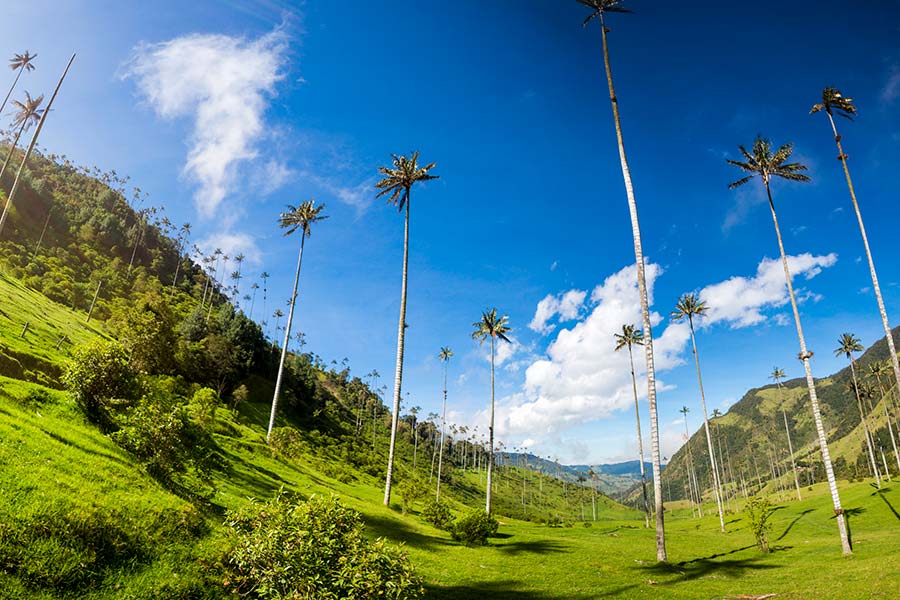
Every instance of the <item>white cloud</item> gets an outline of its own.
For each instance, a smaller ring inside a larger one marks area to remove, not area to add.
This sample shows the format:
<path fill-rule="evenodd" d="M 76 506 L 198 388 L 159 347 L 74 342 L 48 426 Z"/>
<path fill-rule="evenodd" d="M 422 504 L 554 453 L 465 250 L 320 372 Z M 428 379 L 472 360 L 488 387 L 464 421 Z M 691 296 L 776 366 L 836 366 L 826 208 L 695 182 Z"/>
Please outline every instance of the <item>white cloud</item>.
<path fill-rule="evenodd" d="M 356 209 L 358 214 L 367 209 L 372 203 L 375 197 L 374 179 L 368 179 L 358 184 L 349 186 L 339 183 L 332 178 L 321 176 L 307 170 L 303 170 L 298 174 L 304 179 L 341 202 Z"/>
<path fill-rule="evenodd" d="M 611 275 L 591 292 L 592 310 L 570 328 L 561 329 L 547 348 L 546 355 L 533 361 L 526 370 L 523 393 L 500 400 L 497 411 L 498 432 L 504 435 L 546 435 L 576 425 L 603 418 L 613 413 L 634 406 L 628 352 L 614 350 L 614 333 L 621 331 L 622 324 L 641 324 L 635 265 L 631 265 Z M 781 261 L 766 258 L 761 261 L 754 277 L 733 277 L 700 290 L 700 295 L 709 305 L 709 313 L 697 325 L 704 328 L 720 322 L 736 329 L 759 324 L 768 320 L 767 311 L 785 305 L 788 299 Z M 683 355 L 689 345 L 689 329 L 687 323 L 671 323 L 653 336 L 655 369 L 660 374 L 684 363 Z M 836 255 L 816 256 L 805 254 L 787 258 L 793 277 L 811 279 L 836 262 Z M 640 398 L 646 398 L 645 358 L 643 348 L 636 347 L 634 360 Z M 650 263 L 645 270 L 651 303 L 654 284 L 663 271 L 658 265 Z M 548 319 L 560 311 L 539 311 L 533 324 L 545 326 Z M 651 311 L 651 322 L 656 328 L 662 320 L 662 315 Z M 673 388 L 657 378 L 657 393 Z M 673 432 L 667 442 L 672 451 L 679 446 Z M 783 323 L 784 315 L 776 314 L 770 316 L 778 325 Z M 557 303 L 565 295 L 551 296 L 546 297 Z M 815 297 L 810 292 L 799 290 L 808 297 Z"/>
<path fill-rule="evenodd" d="M 165 119 L 188 117 L 194 120 L 194 129 L 188 141 L 190 147 L 184 173 L 200 185 L 193 198 L 201 217 L 211 217 L 235 185 L 237 166 L 258 156 L 257 146 L 265 133 L 264 114 L 275 91 L 275 85 L 282 77 L 281 68 L 285 60 L 286 40 L 280 29 L 255 40 L 232 36 L 192 34 L 155 44 L 142 44 L 136 48 L 122 75 L 135 80 L 139 91 L 158 115 Z"/>
<path fill-rule="evenodd" d="M 258 266 L 262 263 L 262 253 L 253 237 L 245 233 L 238 233 L 224 232 L 214 234 L 198 242 L 198 246 L 203 249 L 205 253 L 210 254 L 216 248 L 221 249 L 226 256 L 234 257 L 241 253 L 245 255 L 246 263 Z"/>
<path fill-rule="evenodd" d="M 587 293 L 583 291 L 573 289 L 555 296 L 548 295 L 538 303 L 534 317 L 528 326 L 532 330 L 542 334 L 550 333 L 556 326 L 548 322 L 556 317 L 560 323 L 577 319 L 580 315 Z"/>
<path fill-rule="evenodd" d="M 887 80 L 880 94 L 882 102 L 890 103 L 900 97 L 900 66 L 895 65 L 891 70 Z"/>

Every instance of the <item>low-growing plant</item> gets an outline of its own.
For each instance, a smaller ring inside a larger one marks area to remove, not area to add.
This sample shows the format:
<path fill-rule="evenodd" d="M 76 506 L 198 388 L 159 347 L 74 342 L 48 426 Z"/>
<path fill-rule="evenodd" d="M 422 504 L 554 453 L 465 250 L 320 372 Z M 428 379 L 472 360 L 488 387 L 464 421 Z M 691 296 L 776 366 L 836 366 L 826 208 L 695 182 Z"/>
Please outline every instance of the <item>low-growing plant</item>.
<path fill-rule="evenodd" d="M 405 553 L 380 539 L 372 543 L 364 537 L 362 520 L 357 512 L 342 505 L 335 497 L 327 498 L 314 496 L 305 502 L 282 491 L 266 504 L 252 501 L 241 509 L 229 512 L 226 517 L 226 532 L 230 545 L 221 561 L 222 581 L 227 589 L 243 598 L 274 599 L 314 599 L 328 600 L 377 598 L 398 599 L 420 598 L 424 591 L 420 581 L 413 572 Z"/>
<path fill-rule="evenodd" d="M 402 514 L 406 516 L 415 503 L 429 493 L 429 488 L 422 479 L 415 475 L 411 474 L 402 479 L 397 487 L 401 498 Z"/>
<path fill-rule="evenodd" d="M 495 518 L 481 509 L 477 509 L 460 518 L 455 522 L 451 531 L 451 535 L 454 540 L 462 542 L 469 545 L 486 545 L 489 537 L 497 533 L 499 523 Z"/>
<path fill-rule="evenodd" d="M 76 348 L 73 352 L 73 357 L 66 366 L 62 378 L 62 382 L 70 392 L 89 420 L 107 432 L 116 429 L 111 411 L 115 406 L 114 400 L 132 400 L 137 394 L 138 387 L 136 375 L 130 366 L 128 353 L 118 342 L 95 341 Z"/>
<path fill-rule="evenodd" d="M 426 504 L 421 514 L 425 521 L 437 528 L 446 531 L 450 531 L 453 525 L 453 516 L 447 504 L 437 500 L 432 500 Z"/>
<path fill-rule="evenodd" d="M 773 511 L 772 505 L 767 498 L 753 497 L 748 502 L 746 508 L 748 517 L 749 527 L 756 540 L 758 548 L 763 552 L 769 552 L 768 538 L 768 534 L 772 527 L 769 519 Z"/>
<path fill-rule="evenodd" d="M 292 427 L 278 427 L 273 429 L 269 439 L 269 445 L 276 455 L 286 458 L 299 458 L 303 453 L 305 443 L 297 430 Z"/>

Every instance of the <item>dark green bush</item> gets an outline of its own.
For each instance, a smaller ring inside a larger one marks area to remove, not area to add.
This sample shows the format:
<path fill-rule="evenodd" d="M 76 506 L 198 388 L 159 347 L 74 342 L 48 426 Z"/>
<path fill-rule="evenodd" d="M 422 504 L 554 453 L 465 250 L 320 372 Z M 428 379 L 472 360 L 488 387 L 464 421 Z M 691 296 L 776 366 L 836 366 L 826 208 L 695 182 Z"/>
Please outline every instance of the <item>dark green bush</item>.
<path fill-rule="evenodd" d="M 425 521 L 441 530 L 450 531 L 453 525 L 453 516 L 448 506 L 444 503 L 436 500 L 431 500 L 424 508 L 421 514 Z"/>
<path fill-rule="evenodd" d="M 477 509 L 458 519 L 451 530 L 451 535 L 454 540 L 473 545 L 486 545 L 488 538 L 497 532 L 499 525 L 498 521 L 492 516 L 480 509 Z"/>
<path fill-rule="evenodd" d="M 371 543 L 362 535 L 363 525 L 358 513 L 341 505 L 336 498 L 312 497 L 306 502 L 291 498 L 283 491 L 268 503 L 251 502 L 242 509 L 228 512 L 225 530 L 231 544 L 222 559 L 223 583 L 229 591 L 244 597 L 263 599 L 309 599 L 332 600 L 380 598 L 397 599 L 414 599 L 420 597 L 424 591 L 419 580 L 412 571 L 405 553 L 388 545 L 383 539 Z"/>
<path fill-rule="evenodd" d="M 415 503 L 429 493 L 429 488 L 421 478 L 415 475 L 411 474 L 402 479 L 397 486 L 401 498 L 402 514 L 407 515 Z"/>
<path fill-rule="evenodd" d="M 774 511 L 771 502 L 766 498 L 752 497 L 747 504 L 746 509 L 749 523 L 749 527 L 755 538 L 759 549 L 765 553 L 769 552 L 768 538 L 768 534 L 772 527 L 769 518 Z"/>
<path fill-rule="evenodd" d="M 303 454 L 306 444 L 296 429 L 292 427 L 277 427 L 273 429 L 269 438 L 269 445 L 276 455 L 286 458 L 290 458 L 294 459 L 298 458 Z"/>
<path fill-rule="evenodd" d="M 116 405 L 115 400 L 132 400 L 137 394 L 138 387 L 136 376 L 130 365 L 127 351 L 118 343 L 99 340 L 77 347 L 73 352 L 73 358 L 66 366 L 63 374 L 62 381 L 90 421 L 108 432 L 115 429 L 112 411 Z"/>

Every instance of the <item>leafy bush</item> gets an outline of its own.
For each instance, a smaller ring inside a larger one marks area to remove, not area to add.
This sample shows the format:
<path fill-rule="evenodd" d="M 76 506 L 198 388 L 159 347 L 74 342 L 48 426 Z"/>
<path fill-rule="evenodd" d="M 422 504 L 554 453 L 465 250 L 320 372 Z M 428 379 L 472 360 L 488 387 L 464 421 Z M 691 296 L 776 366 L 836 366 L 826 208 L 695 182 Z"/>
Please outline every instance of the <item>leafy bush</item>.
<path fill-rule="evenodd" d="M 303 453 L 305 443 L 297 430 L 292 427 L 277 427 L 273 429 L 269 438 L 269 445 L 275 453 L 275 454 L 285 458 L 299 458 Z"/>
<path fill-rule="evenodd" d="M 412 474 L 403 478 L 398 485 L 398 491 L 401 497 L 402 513 L 406 516 L 414 503 L 422 498 L 429 493 L 429 489 L 423 480 L 417 476 Z"/>
<path fill-rule="evenodd" d="M 433 500 L 426 504 L 421 514 L 426 522 L 441 530 L 450 531 L 453 525 L 453 516 L 448 506 L 444 503 L 436 500 Z"/>
<path fill-rule="evenodd" d="M 451 530 L 451 535 L 454 540 L 473 545 L 487 545 L 487 538 L 497 533 L 499 525 L 497 520 L 489 514 L 482 510 L 477 509 L 458 519 Z"/>
<path fill-rule="evenodd" d="M 752 497 L 749 501 L 746 507 L 750 529 L 756 539 L 757 545 L 762 552 L 769 552 L 768 539 L 768 534 L 772 527 L 769 519 L 774 510 L 768 498 Z"/>
<path fill-rule="evenodd" d="M 110 431 L 115 428 L 111 413 L 114 404 L 113 400 L 132 400 L 136 395 L 138 388 L 135 372 L 130 367 L 128 353 L 119 343 L 98 340 L 75 348 L 72 360 L 66 365 L 62 379 L 63 383 L 70 392 L 89 420 L 105 431 Z"/>
<path fill-rule="evenodd" d="M 200 425 L 205 429 L 209 429 L 211 425 L 215 423 L 216 417 L 216 413 L 219 403 L 219 396 L 214 390 L 205 387 L 195 391 L 189 404 L 189 410 L 191 414 Z"/>
<path fill-rule="evenodd" d="M 251 502 L 242 509 L 229 512 L 226 518 L 226 533 L 231 544 L 222 560 L 223 582 L 227 589 L 243 597 L 263 599 L 314 599 L 329 600 L 374 598 L 411 599 L 420 597 L 424 591 L 418 578 L 413 574 L 406 555 L 381 539 L 371 543 L 362 535 L 363 525 L 358 513 L 341 505 L 336 498 L 311 497 L 307 502 L 292 499 L 283 491 L 268 503 Z"/>

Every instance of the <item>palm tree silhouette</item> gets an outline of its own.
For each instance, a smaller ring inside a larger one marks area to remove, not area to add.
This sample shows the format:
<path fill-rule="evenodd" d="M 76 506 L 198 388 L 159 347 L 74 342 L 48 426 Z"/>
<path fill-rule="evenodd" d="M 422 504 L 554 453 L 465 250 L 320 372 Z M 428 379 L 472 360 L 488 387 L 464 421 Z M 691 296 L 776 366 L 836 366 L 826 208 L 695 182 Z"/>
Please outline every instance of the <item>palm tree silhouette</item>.
<path fill-rule="evenodd" d="M 16 76 L 2 104 L 0 104 L 0 114 L 4 110 L 7 103 L 16 86 L 19 79 L 23 71 L 32 71 L 36 68 L 32 63 L 37 55 L 31 55 L 27 50 L 22 54 L 15 54 L 9 61 L 9 65 L 11 69 L 17 71 Z"/>

